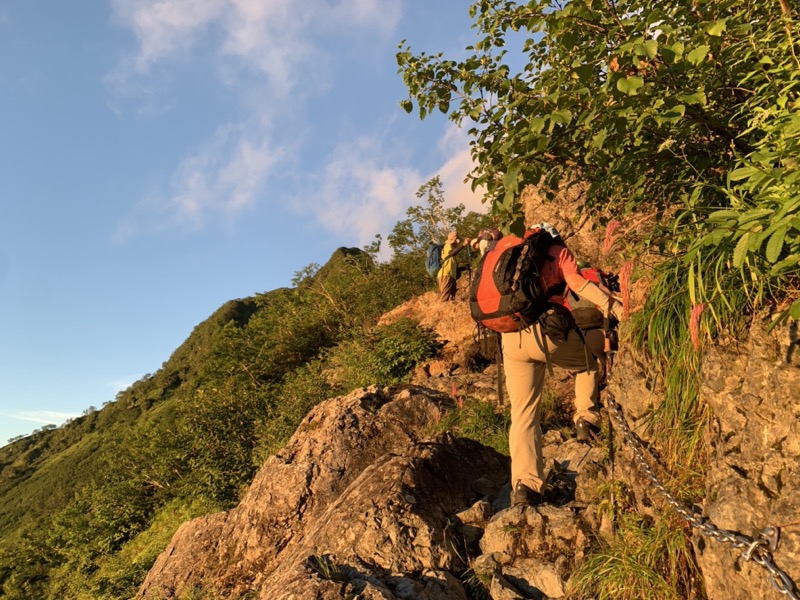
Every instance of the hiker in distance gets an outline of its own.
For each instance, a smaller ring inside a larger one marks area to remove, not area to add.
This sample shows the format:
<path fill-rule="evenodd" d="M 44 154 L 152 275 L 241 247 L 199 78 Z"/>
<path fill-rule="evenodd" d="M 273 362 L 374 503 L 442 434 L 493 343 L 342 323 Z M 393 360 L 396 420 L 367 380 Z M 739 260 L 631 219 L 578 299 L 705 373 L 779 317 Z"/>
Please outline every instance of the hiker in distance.
<path fill-rule="evenodd" d="M 491 228 L 483 229 L 478 234 L 470 243 L 470 247 L 478 253 L 480 257 L 483 257 L 487 251 L 495 246 L 497 241 L 503 237 L 502 232 L 497 228 L 493 227 Z"/>
<path fill-rule="evenodd" d="M 441 252 L 442 265 L 437 274 L 437 278 L 440 295 L 440 301 L 445 302 L 451 301 L 455 298 L 456 288 L 456 281 L 458 277 L 458 268 L 455 257 L 462 249 L 468 246 L 471 240 L 467 238 L 463 242 L 459 239 L 456 231 L 450 231 Z"/>
<path fill-rule="evenodd" d="M 527 505 L 534 506 L 543 502 L 544 471 L 541 443 L 541 402 L 546 371 L 552 363 L 575 374 L 575 412 L 574 419 L 577 440 L 588 442 L 592 434 L 599 432 L 600 418 L 598 407 L 598 366 L 564 304 L 567 289 L 574 291 L 578 296 L 606 309 L 617 318 L 622 304 L 581 275 L 575 257 L 562 240 L 557 230 L 545 222 L 528 229 L 532 234 L 544 230 L 550 247 L 542 248 L 543 260 L 535 267 L 538 271 L 538 282 L 550 305 L 538 320 L 523 330 L 501 333 L 505 377 L 511 408 L 511 420 L 509 438 L 511 460 L 512 506 Z"/>

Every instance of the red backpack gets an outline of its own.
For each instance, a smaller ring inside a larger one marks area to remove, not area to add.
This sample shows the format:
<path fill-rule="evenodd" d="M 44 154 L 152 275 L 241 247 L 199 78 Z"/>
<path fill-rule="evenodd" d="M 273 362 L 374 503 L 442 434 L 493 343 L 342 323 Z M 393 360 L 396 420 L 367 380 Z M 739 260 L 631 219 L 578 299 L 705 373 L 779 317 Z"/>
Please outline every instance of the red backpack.
<path fill-rule="evenodd" d="M 522 238 L 510 235 L 502 238 L 482 257 L 470 289 L 470 307 L 472 318 L 486 328 L 501 333 L 521 330 L 538 321 L 540 317 L 552 307 L 549 290 L 543 288 L 541 274 L 545 260 L 552 260 L 548 252 L 553 243 L 559 243 L 544 229 L 527 230 Z"/>

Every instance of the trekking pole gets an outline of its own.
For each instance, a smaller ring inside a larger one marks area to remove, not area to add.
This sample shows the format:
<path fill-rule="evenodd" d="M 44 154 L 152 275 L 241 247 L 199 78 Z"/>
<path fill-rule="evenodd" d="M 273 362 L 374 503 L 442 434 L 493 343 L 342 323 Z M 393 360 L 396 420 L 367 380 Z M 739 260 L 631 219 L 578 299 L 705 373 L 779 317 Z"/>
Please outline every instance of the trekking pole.
<path fill-rule="evenodd" d="M 472 281 L 472 277 L 471 256 L 471 249 L 469 244 L 467 244 L 467 248 L 468 258 L 467 262 L 468 274 L 468 281 L 471 286 Z"/>
<path fill-rule="evenodd" d="M 616 519 L 615 494 L 613 482 L 615 477 L 614 436 L 612 417 L 610 412 L 608 412 L 608 449 L 610 472 L 612 484 L 610 492 L 611 509 L 611 521 L 612 533 L 616 533 Z M 610 322 L 609 313 L 613 302 L 613 298 L 609 297 L 608 307 L 603 313 L 604 349 L 606 360 L 604 376 L 607 390 L 610 376 L 612 371 L 614 356 L 614 351 L 612 347 L 610 331 Z"/>
<path fill-rule="evenodd" d="M 496 348 L 497 348 L 496 360 L 497 364 L 497 380 L 498 404 L 501 408 L 504 404 L 503 385 L 503 362 L 502 339 L 501 334 L 497 333 L 495 334 L 497 342 Z"/>

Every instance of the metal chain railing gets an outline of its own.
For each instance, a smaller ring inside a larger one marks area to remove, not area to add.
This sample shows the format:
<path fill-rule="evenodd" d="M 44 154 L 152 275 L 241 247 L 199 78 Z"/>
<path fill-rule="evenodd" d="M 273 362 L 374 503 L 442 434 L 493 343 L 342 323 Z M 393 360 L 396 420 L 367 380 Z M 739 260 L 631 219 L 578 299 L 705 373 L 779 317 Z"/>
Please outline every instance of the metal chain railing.
<path fill-rule="evenodd" d="M 742 551 L 741 557 L 746 561 L 752 561 L 762 566 L 768 571 L 772 585 L 777 592 L 793 600 L 800 600 L 795 585 L 789 576 L 774 563 L 772 553 L 776 550 L 780 532 L 778 527 L 768 526 L 755 538 L 718 528 L 705 517 L 697 516 L 680 501 L 667 491 L 645 458 L 645 449 L 630 429 L 619 406 L 611 393 L 606 389 L 606 407 L 622 433 L 624 439 L 631 449 L 636 463 L 656 490 L 676 512 L 684 520 L 693 528 L 698 530 L 702 535 L 721 543 L 727 543 Z"/>

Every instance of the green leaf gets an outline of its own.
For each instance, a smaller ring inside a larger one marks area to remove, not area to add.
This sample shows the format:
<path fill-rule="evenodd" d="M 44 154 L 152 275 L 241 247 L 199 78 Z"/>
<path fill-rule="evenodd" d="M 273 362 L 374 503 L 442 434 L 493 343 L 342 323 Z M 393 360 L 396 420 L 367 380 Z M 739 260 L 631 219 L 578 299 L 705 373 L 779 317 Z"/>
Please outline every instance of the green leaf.
<path fill-rule="evenodd" d="M 681 94 L 677 96 L 678 100 L 687 104 L 705 106 L 707 102 L 706 94 L 702 91 L 698 91 L 692 94 Z"/>
<path fill-rule="evenodd" d="M 702 238 L 702 245 L 715 247 L 731 236 L 731 232 L 727 230 L 723 229 L 715 229 L 709 234 Z"/>
<path fill-rule="evenodd" d="M 645 56 L 651 59 L 656 57 L 658 52 L 658 43 L 654 40 L 648 40 L 643 43 L 634 45 L 634 52 L 639 56 Z"/>
<path fill-rule="evenodd" d="M 546 118 L 542 117 L 535 117 L 530 120 L 530 129 L 531 133 L 537 134 L 542 131 L 546 123 Z"/>
<path fill-rule="evenodd" d="M 413 104 L 411 100 L 405 100 L 400 103 L 400 104 L 403 109 L 408 113 L 411 113 L 413 109 Z"/>
<path fill-rule="evenodd" d="M 734 267 L 739 268 L 743 266 L 749 242 L 750 234 L 748 231 L 740 239 L 735 248 L 733 256 L 733 263 Z"/>
<path fill-rule="evenodd" d="M 619 78 L 616 85 L 618 90 L 630 96 L 637 95 L 639 89 L 644 86 L 644 81 L 641 77 L 635 76 L 629 76 L 625 78 Z"/>
<path fill-rule="evenodd" d="M 574 71 L 577 74 L 578 80 L 585 84 L 592 79 L 594 72 L 594 67 L 590 64 L 575 67 Z"/>
<path fill-rule="evenodd" d="M 739 215 L 738 223 L 740 226 L 766 217 L 771 217 L 773 214 L 773 210 L 768 208 L 762 208 L 760 209 L 754 209 L 741 214 Z"/>
<path fill-rule="evenodd" d="M 509 170 L 503 177 L 503 184 L 506 189 L 511 193 L 517 194 L 518 189 L 518 178 L 520 171 L 520 166 L 512 166 Z"/>
<path fill-rule="evenodd" d="M 565 124 L 569 123 L 572 117 L 572 113 L 567 109 L 563 109 L 558 111 L 553 112 L 550 116 L 551 120 L 551 124 Z"/>
<path fill-rule="evenodd" d="M 760 172 L 758 168 L 751 166 L 747 166 L 731 171 L 728 175 L 728 181 L 739 181 L 750 177 Z"/>
<path fill-rule="evenodd" d="M 722 19 L 715 22 L 709 24 L 706 29 L 706 33 L 711 36 L 721 36 L 725 32 L 727 27 L 726 23 L 726 19 Z"/>
<path fill-rule="evenodd" d="M 656 122 L 660 124 L 669 123 L 677 123 L 685 114 L 685 106 L 680 104 L 672 107 L 654 116 Z"/>
<path fill-rule="evenodd" d="M 668 63 L 674 63 L 678 61 L 682 58 L 685 48 L 684 44 L 681 42 L 677 42 L 669 46 L 663 46 L 661 50 L 663 56 Z"/>
<path fill-rule="evenodd" d="M 781 227 L 772 234 L 767 244 L 766 251 L 766 258 L 771 263 L 775 263 L 779 257 L 783 247 L 784 241 L 788 228 L 786 227 Z"/>
<path fill-rule="evenodd" d="M 790 308 L 789 313 L 792 318 L 796 320 L 800 320 L 800 299 L 796 299 L 793 303 Z"/>
<path fill-rule="evenodd" d="M 727 209 L 713 212 L 709 215 L 708 219 L 714 221 L 719 221 L 728 220 L 732 218 L 738 219 L 740 212 L 735 210 Z"/>
<path fill-rule="evenodd" d="M 591 147 L 598 149 L 602 148 L 604 142 L 608 136 L 607 129 L 603 128 L 594 135 L 592 140 Z"/>
<path fill-rule="evenodd" d="M 686 57 L 688 61 L 693 65 L 697 66 L 704 61 L 710 50 L 710 47 L 707 45 L 702 45 L 689 52 Z"/>
<path fill-rule="evenodd" d="M 770 275 L 775 276 L 780 275 L 784 271 L 789 269 L 800 262 L 800 255 L 791 255 L 786 258 L 775 264 L 770 270 Z"/>

